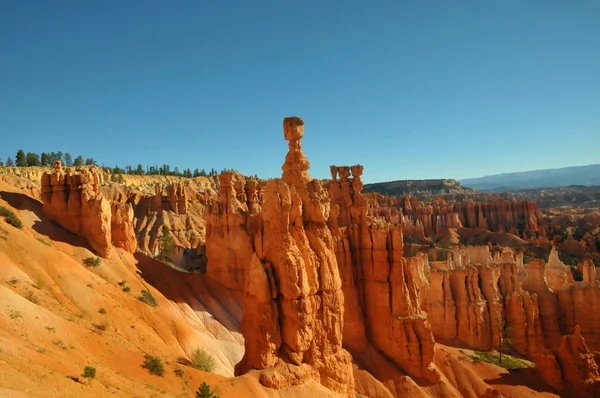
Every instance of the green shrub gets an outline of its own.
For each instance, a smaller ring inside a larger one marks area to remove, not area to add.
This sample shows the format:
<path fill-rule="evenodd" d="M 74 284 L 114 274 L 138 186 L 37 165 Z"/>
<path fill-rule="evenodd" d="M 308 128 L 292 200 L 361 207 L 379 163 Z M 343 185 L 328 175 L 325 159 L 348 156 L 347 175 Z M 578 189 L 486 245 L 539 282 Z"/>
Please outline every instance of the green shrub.
<path fill-rule="evenodd" d="M 506 354 L 502 355 L 502 361 L 500 364 L 498 356 L 495 353 L 487 352 L 474 351 L 474 355 L 469 356 L 473 359 L 477 361 L 482 361 L 502 367 L 509 370 L 516 369 L 520 369 L 530 367 L 527 363 L 522 361 L 519 359 L 512 356 Z"/>
<path fill-rule="evenodd" d="M 218 394 L 217 396 L 213 391 L 211 391 L 210 387 L 206 382 L 202 382 L 202 383 L 196 392 L 195 397 L 198 398 L 219 398 Z"/>
<path fill-rule="evenodd" d="M 99 257 L 97 256 L 93 257 L 89 257 L 84 259 L 83 261 L 84 265 L 89 266 L 94 266 L 94 267 L 99 265 L 101 261 Z"/>
<path fill-rule="evenodd" d="M 174 371 L 175 375 L 179 377 L 183 377 L 184 373 L 184 370 L 181 368 L 176 368 Z"/>
<path fill-rule="evenodd" d="M 98 313 L 103 314 L 103 315 L 107 313 L 106 309 L 104 308 L 100 308 L 98 311 Z"/>
<path fill-rule="evenodd" d="M 124 286 L 123 286 L 122 290 L 125 292 L 129 292 L 131 289 L 131 287 L 126 285 Z"/>
<path fill-rule="evenodd" d="M 96 368 L 91 366 L 86 366 L 84 369 L 82 376 L 82 377 L 86 378 L 91 379 L 95 378 L 96 374 Z"/>
<path fill-rule="evenodd" d="M 0 216 L 4 217 L 5 221 L 9 224 L 19 229 L 21 229 L 23 225 L 21 221 L 14 212 L 3 206 L 0 206 Z"/>
<path fill-rule="evenodd" d="M 154 297 L 148 290 L 145 289 L 141 291 L 141 296 L 138 297 L 139 300 L 153 307 L 157 307 L 158 303 Z"/>
<path fill-rule="evenodd" d="M 215 362 L 214 358 L 203 349 L 198 347 L 193 353 L 191 358 L 192 366 L 197 369 L 209 372 L 213 371 L 215 366 Z"/>
<path fill-rule="evenodd" d="M 157 357 L 148 355 L 145 355 L 145 359 L 143 365 L 142 363 L 142 367 L 147 369 L 150 373 L 155 375 L 162 376 L 164 375 L 164 366 L 161 359 Z"/>

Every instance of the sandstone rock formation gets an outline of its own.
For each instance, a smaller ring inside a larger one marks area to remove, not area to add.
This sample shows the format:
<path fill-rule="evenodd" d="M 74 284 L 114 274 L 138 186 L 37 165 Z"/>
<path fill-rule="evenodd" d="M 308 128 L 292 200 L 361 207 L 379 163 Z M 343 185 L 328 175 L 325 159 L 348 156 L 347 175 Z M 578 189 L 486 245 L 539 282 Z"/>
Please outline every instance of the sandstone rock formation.
<path fill-rule="evenodd" d="M 463 228 L 489 230 L 495 232 L 509 232 L 519 236 L 545 235 L 545 231 L 542 227 L 543 216 L 534 201 L 512 201 L 497 199 L 481 202 L 475 202 L 471 200 L 464 200 L 460 202 L 446 201 L 440 198 L 435 198 L 430 204 L 408 195 L 392 198 L 376 194 L 368 194 L 367 196 L 371 209 L 369 214 L 382 217 L 390 222 L 395 223 L 396 214 L 401 213 L 400 218 L 405 226 L 405 234 L 424 240 L 429 237 L 435 237 L 450 228 Z"/>
<path fill-rule="evenodd" d="M 53 171 L 42 174 L 42 190 L 43 210 L 47 216 L 69 231 L 85 238 L 93 250 L 103 257 L 109 256 L 112 248 L 112 231 L 113 228 L 117 236 L 116 244 L 133 253 L 136 247 L 131 238 L 131 209 L 124 205 L 114 206 L 115 222 L 111 221 L 113 213 L 110 201 L 101 194 L 99 187 L 106 179 L 106 173 L 101 170 L 84 168 L 72 171 L 64 171 L 61 160 L 54 163 Z"/>
<path fill-rule="evenodd" d="M 155 195 L 152 204 L 152 211 L 159 211 L 163 209 L 167 211 L 171 211 L 177 214 L 187 214 L 188 208 L 188 200 L 189 200 L 187 192 L 183 183 L 179 182 L 174 182 L 164 186 L 161 184 L 156 184 L 155 189 Z M 166 190 L 166 197 L 163 193 L 163 190 Z"/>
<path fill-rule="evenodd" d="M 260 206 L 257 202 L 255 184 L 249 183 L 249 190 L 253 190 L 250 195 L 245 195 L 250 201 L 240 202 L 234 185 L 234 174 L 230 172 L 223 172 L 219 177 L 219 201 L 214 201 L 208 210 L 207 219 L 207 240 L 206 251 L 207 257 L 210 261 L 210 265 L 207 269 L 207 275 L 230 288 L 241 290 L 246 286 L 246 275 L 248 271 L 248 264 L 253 252 L 253 241 L 260 221 L 258 215 L 260 211 Z M 249 212 L 249 205 L 253 211 Z M 241 195 L 240 199 L 245 199 Z"/>
<path fill-rule="evenodd" d="M 571 296 L 563 293 L 565 306 L 558 305 L 557 294 L 547 285 L 546 263 L 534 261 L 524 265 L 522 253 L 515 255 L 508 247 L 491 255 L 488 246 L 454 249 L 445 261 L 429 262 L 425 255 L 403 258 L 403 229 L 411 228 L 425 238 L 449 228 L 494 228 L 500 231 L 520 228 L 528 233 L 539 233 L 539 213 L 531 203 L 497 202 L 482 205 L 466 203 L 447 205 L 442 200 L 427 208 L 409 198 L 378 198 L 378 203 L 362 194 L 362 166 L 331 166 L 332 177 L 325 189 L 308 175 L 309 163 L 301 149 L 303 123 L 298 119 L 286 119 L 283 128 L 290 147 L 283 168 L 283 178 L 261 184 L 224 172 L 219 178 L 219 198 L 209 209 L 207 243 L 208 275 L 233 289 L 244 290 L 245 300 L 243 330 L 246 341 L 246 354 L 236 368 L 236 375 L 253 369 L 260 370 L 261 384 L 277 388 L 314 379 L 342 394 L 349 394 L 349 356 L 341 347 L 341 343 L 375 376 L 388 380 L 386 387 L 396 395 L 406 388 L 403 373 L 436 384 L 442 380 L 434 360 L 435 338 L 448 341 L 458 340 L 474 349 L 489 350 L 496 348 L 502 323 L 514 330 L 514 351 L 533 360 L 538 371 L 547 383 L 560 390 L 586 384 L 588 394 L 598 382 L 594 355 L 582 344 L 576 326 Z M 573 330 L 567 330 L 557 317 L 562 307 L 572 320 Z M 594 286 L 589 263 L 582 289 Z M 562 292 L 574 282 L 565 275 Z M 565 371 L 566 363 L 577 367 L 575 371 Z"/>
<path fill-rule="evenodd" d="M 342 285 L 347 306 L 344 327 L 344 344 L 350 348 L 355 355 L 374 356 L 373 352 L 399 366 L 410 375 L 427 379 L 434 382 L 439 380 L 439 375 L 433 367 L 434 345 L 433 335 L 421 302 L 419 289 L 425 285 L 424 276 L 418 262 L 412 262 L 402 257 L 403 243 L 401 226 L 384 223 L 369 222 L 367 215 L 367 202 L 361 193 L 363 186 L 361 178 L 364 167 L 358 165 L 350 167 L 331 166 L 332 180 L 328 186 L 333 207 L 327 222 L 335 240 L 337 262 L 342 276 Z"/>
<path fill-rule="evenodd" d="M 134 213 L 131 204 L 127 203 L 111 203 L 111 238 L 112 242 L 116 247 L 120 247 L 133 254 L 138 246 L 134 226 Z"/>
<path fill-rule="evenodd" d="M 598 323 L 593 316 L 585 318 L 583 314 L 584 303 L 596 303 L 600 287 L 593 279 L 590 264 L 586 264 L 586 282 L 572 282 L 555 293 L 547 284 L 546 264 L 540 259 L 526 264 L 526 277 L 523 281 L 519 269 L 523 264 L 519 264 L 516 258 L 511 258 L 509 249 L 492 257 L 487 246 L 479 247 L 465 247 L 458 258 L 462 261 L 455 261 L 456 255 L 447 261 L 449 266 L 430 270 L 430 284 L 427 295 L 427 309 L 434 336 L 441 340 L 457 339 L 473 348 L 486 351 L 497 348 L 502 318 L 511 332 L 513 350 L 529 358 L 536 363 L 536 369 L 547 383 L 558 390 L 579 389 L 584 394 L 593 395 L 600 384 L 595 359 L 585 343 L 581 325 L 589 332 L 590 341 L 597 342 Z"/>
<path fill-rule="evenodd" d="M 260 381 L 265 386 L 279 388 L 313 379 L 343 396 L 354 397 L 354 386 L 350 355 L 342 347 L 342 333 L 344 314 L 344 298 L 331 235 L 326 223 L 329 212 L 328 195 L 317 180 L 312 180 L 308 173 L 309 164 L 301 149 L 300 141 L 304 133 L 302 120 L 294 117 L 284 119 L 284 138 L 289 141 L 289 149 L 283 168 L 283 178 L 268 181 L 265 185 L 259 213 L 251 216 L 247 204 L 239 201 L 229 174 L 222 175 L 219 203 L 212 208 L 207 239 L 208 275 L 223 280 L 229 280 L 215 260 L 222 260 L 213 250 L 213 245 L 226 244 L 225 250 L 234 262 L 245 259 L 236 255 L 242 252 L 233 248 L 229 225 L 235 225 L 241 232 L 238 240 L 250 254 L 239 268 L 239 273 L 230 280 L 233 287 L 245 281 L 243 328 L 246 350 L 244 357 L 236 367 L 236 374 L 242 374 L 253 369 L 260 370 Z M 242 195 L 241 199 L 252 200 L 256 198 L 255 186 L 251 183 L 248 187 L 249 195 Z M 250 209 L 256 212 L 259 207 L 252 205 Z M 255 223 L 249 222 L 248 217 L 255 217 Z M 219 269 L 212 271 L 213 266 Z"/>

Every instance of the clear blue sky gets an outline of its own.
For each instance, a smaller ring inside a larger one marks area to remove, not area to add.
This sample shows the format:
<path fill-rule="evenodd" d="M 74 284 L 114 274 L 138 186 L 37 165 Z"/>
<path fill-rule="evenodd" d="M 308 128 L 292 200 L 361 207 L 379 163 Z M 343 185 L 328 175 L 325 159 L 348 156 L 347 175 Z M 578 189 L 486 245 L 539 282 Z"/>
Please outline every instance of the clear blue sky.
<path fill-rule="evenodd" d="M 285 1 L 157 1 L 153 0 L 99 1 L 46 1 L 4 0 L 0 2 L 0 158 L 4 161 L 22 147 L 26 152 L 59 151 L 94 158 L 107 165 L 167 164 L 181 168 L 232 168 L 266 178 L 280 176 L 287 145 L 282 136 L 282 117 L 296 115 L 305 119 L 304 150 L 312 164 L 311 174 L 319 179 L 329 177 L 329 165 L 364 164 L 366 182 L 416 178 L 465 178 L 497 173 L 600 163 L 600 0 L 555 1 Z"/>

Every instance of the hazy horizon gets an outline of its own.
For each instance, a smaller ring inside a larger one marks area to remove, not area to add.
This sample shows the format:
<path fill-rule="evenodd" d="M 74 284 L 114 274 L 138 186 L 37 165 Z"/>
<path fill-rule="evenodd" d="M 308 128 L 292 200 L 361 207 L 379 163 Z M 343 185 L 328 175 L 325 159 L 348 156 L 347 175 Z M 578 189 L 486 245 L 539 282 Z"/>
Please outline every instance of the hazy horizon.
<path fill-rule="evenodd" d="M 458 180 L 501 174 L 599 163 L 595 142 L 600 134 L 600 24 L 600 3 L 591 0 L 574 3 L 547 1 L 484 3 L 420 4 L 347 2 L 342 5 L 309 1 L 299 4 L 283 1 L 231 2 L 227 5 L 187 2 L 131 1 L 124 3 L 109 0 L 101 3 L 24 1 L 0 4 L 0 49 L 4 56 L 0 68 L 0 110 L 0 160 L 15 156 L 17 149 L 36 153 L 56 151 L 91 157 L 108 166 L 168 164 L 181 170 L 234 168 L 245 174 L 269 178 L 279 176 L 287 148 L 281 125 L 284 116 L 301 116 L 305 122 L 304 150 L 311 164 L 312 177 L 329 178 L 329 165 L 363 164 L 365 183 L 399 180 L 450 178 Z"/>

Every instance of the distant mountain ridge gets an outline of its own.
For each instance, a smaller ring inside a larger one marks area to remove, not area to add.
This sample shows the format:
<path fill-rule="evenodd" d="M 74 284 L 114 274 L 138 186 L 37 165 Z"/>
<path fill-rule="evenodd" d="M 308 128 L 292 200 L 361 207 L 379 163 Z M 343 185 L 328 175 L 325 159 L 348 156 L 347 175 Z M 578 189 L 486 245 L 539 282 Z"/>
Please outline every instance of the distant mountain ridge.
<path fill-rule="evenodd" d="M 485 191 L 500 192 L 512 190 L 545 188 L 569 186 L 573 185 L 588 186 L 600 186 L 600 164 L 595 164 L 591 165 L 566 167 L 554 169 L 548 169 L 492 175 L 476 178 L 463 179 L 459 181 L 463 186 Z"/>

